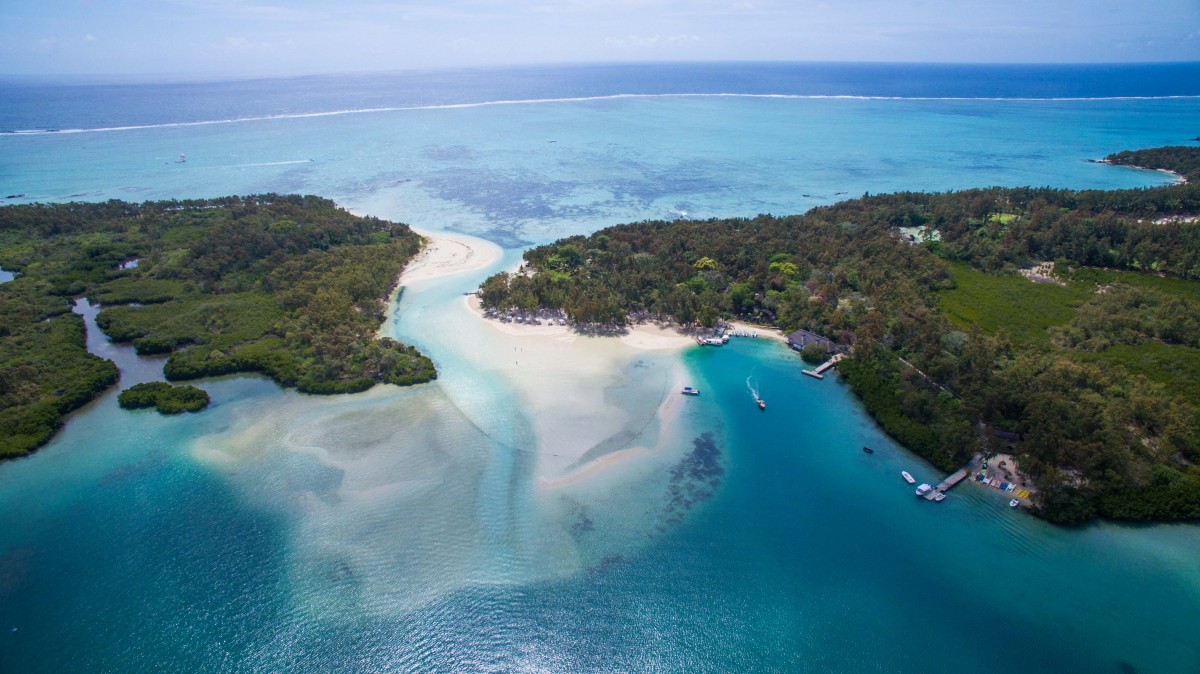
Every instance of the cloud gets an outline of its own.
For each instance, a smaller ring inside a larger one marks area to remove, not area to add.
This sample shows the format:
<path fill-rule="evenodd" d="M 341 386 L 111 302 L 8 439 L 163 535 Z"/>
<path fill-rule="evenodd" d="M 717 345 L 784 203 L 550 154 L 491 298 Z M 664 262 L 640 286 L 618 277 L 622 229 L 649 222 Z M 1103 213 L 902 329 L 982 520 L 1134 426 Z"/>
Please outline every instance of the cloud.
<path fill-rule="evenodd" d="M 91 42 L 96 40 L 96 39 L 91 33 L 83 35 L 83 40 L 86 42 Z"/>

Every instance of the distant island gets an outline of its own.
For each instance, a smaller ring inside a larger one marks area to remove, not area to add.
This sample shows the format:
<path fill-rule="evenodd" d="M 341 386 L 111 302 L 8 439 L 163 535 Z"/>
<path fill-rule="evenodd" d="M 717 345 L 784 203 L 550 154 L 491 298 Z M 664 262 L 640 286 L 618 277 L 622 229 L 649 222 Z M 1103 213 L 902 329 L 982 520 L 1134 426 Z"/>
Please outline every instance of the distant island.
<path fill-rule="evenodd" d="M 952 471 L 977 453 L 1010 453 L 1037 483 L 1036 513 L 1056 523 L 1082 523 L 1096 516 L 1133 521 L 1195 520 L 1200 513 L 1200 147 L 1167 147 L 1109 155 L 1105 163 L 1171 171 L 1186 180 L 1168 187 L 1109 191 L 1036 188 L 990 188 L 938 194 L 910 192 L 857 198 L 795 216 L 646 222 L 612 227 L 528 250 L 523 271 L 493 275 L 478 290 L 482 306 L 494 312 L 553 311 L 593 330 L 651 318 L 689 326 L 711 326 L 728 317 L 828 336 L 850 353 L 839 368 L 866 408 L 890 435 L 940 468 Z"/>
<path fill-rule="evenodd" d="M 422 239 L 405 225 L 354 215 L 319 197 L 272 194 L 212 200 L 43 204 L 0 207 L 0 267 L 17 274 L 0 289 L 0 459 L 26 454 L 48 441 L 62 424 L 62 416 L 95 398 L 118 381 L 116 365 L 86 352 L 84 322 L 69 310 L 71 297 L 86 296 L 104 306 L 96 321 L 114 341 L 131 343 L 142 354 L 170 354 L 163 371 L 168 380 L 185 380 L 224 374 L 257 372 L 305 392 L 327 394 L 362 391 L 378 383 L 405 385 L 430 381 L 437 376 L 431 361 L 413 348 L 378 335 L 390 295 L 405 264 L 421 249 Z M 122 395 L 123 406 L 154 405 L 166 413 L 202 406 L 192 387 L 166 388 L 162 384 Z"/>

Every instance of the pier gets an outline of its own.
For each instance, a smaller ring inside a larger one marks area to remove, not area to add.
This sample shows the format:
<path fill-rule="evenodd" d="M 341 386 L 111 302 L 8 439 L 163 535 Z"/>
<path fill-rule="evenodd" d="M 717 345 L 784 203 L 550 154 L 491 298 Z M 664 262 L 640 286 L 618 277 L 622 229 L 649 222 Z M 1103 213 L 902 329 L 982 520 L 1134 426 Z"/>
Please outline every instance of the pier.
<path fill-rule="evenodd" d="M 833 356 L 814 370 L 802 370 L 803 374 L 819 379 L 823 379 L 823 373 L 827 370 L 833 367 L 844 358 L 844 354 L 840 353 Z"/>
<path fill-rule="evenodd" d="M 968 469 L 964 468 L 957 471 L 949 476 L 941 482 L 933 489 L 924 495 L 925 500 L 934 500 L 938 493 L 944 493 L 956 485 L 968 476 Z"/>

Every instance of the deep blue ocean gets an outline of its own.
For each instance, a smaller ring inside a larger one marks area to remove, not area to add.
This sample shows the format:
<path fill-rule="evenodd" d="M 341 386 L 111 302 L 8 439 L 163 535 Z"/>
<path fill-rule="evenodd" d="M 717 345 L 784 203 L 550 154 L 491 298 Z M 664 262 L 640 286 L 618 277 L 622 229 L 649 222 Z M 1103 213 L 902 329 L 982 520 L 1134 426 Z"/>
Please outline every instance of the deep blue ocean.
<path fill-rule="evenodd" d="M 63 81 L 52 83 L 0 77 L 6 103 L 0 115 L 0 132 L 79 129 L 181 123 L 385 108 L 468 104 L 510 100 L 533 100 L 600 97 L 627 94 L 740 94 L 850 97 L 1060 99 L 1195 96 L 1200 92 L 1198 64 L 1006 65 L 803 63 L 727 63 L 698 66 L 689 64 L 594 65 L 424 71 L 207 82 L 101 83 Z"/>
<path fill-rule="evenodd" d="M 941 475 L 883 435 L 836 376 L 819 381 L 802 376 L 795 356 L 774 340 L 739 338 L 719 349 L 627 353 L 602 340 L 583 345 L 613 366 L 546 383 L 588 402 L 567 419 L 583 433 L 610 433 L 595 453 L 646 447 L 639 460 L 563 487 L 545 487 L 539 455 L 555 452 L 516 361 L 537 356 L 499 338 L 464 308 L 461 297 L 490 273 L 516 264 L 523 247 L 624 221 L 798 212 L 861 193 L 1026 184 L 1109 189 L 1167 184 L 1164 174 L 1089 163 L 1117 150 L 1192 142 L 1200 133 L 1200 63 L 1126 66 L 956 66 L 841 64 L 694 64 L 547 67 L 191 83 L 0 82 L 0 193 L 3 203 L 109 199 L 178 199 L 267 192 L 314 192 L 362 213 L 403 221 L 427 231 L 468 233 L 503 245 L 504 258 L 489 269 L 407 287 L 384 331 L 424 350 L 440 368 L 437 383 L 334 397 L 306 397 L 253 376 L 204 380 L 215 405 L 183 419 L 118 409 L 115 390 L 73 415 L 58 438 L 30 458 L 0 466 L 0 672 L 343 672 L 416 671 L 513 672 L 1200 672 L 1200 526 L 1054 528 L 1008 508 L 1005 495 L 966 483 L 939 505 L 915 499 L 900 470 L 930 482 Z M 91 348 L 119 361 L 125 384 L 157 377 L 162 360 L 140 359 L 92 332 Z M 675 401 L 673 382 L 681 378 L 705 393 Z M 752 406 L 751 386 L 770 402 L 766 413 Z"/>

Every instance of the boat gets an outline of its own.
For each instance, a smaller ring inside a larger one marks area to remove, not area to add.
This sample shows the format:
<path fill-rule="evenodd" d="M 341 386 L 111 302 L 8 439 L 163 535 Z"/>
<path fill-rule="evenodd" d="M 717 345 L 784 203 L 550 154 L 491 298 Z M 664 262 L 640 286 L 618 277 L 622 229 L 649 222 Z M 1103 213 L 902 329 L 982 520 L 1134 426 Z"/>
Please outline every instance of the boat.
<path fill-rule="evenodd" d="M 756 403 L 758 407 L 762 410 L 766 410 L 766 406 L 765 401 L 760 398 L 755 398 Z"/>
<path fill-rule="evenodd" d="M 1016 499 L 1012 499 L 1009 503 L 1009 507 L 1015 508 L 1019 506 L 1020 502 Z"/>
<path fill-rule="evenodd" d="M 862 451 L 869 454 L 874 453 L 874 451 L 871 447 L 864 446 L 863 448 L 862 446 Z"/>
<path fill-rule="evenodd" d="M 682 394 L 687 395 L 691 395 L 695 396 L 700 394 L 700 391 L 698 389 L 688 386 L 684 386 L 681 391 Z"/>
<path fill-rule="evenodd" d="M 938 491 L 934 497 L 935 502 L 940 502 L 945 499 L 946 495 L 944 492 Z"/>
<path fill-rule="evenodd" d="M 911 475 L 911 474 L 906 471 L 902 471 L 902 476 L 908 484 L 915 484 L 915 479 Z"/>
<path fill-rule="evenodd" d="M 185 154 L 180 154 L 179 153 L 178 158 L 175 162 L 176 163 L 186 163 L 187 159 Z"/>
<path fill-rule="evenodd" d="M 932 486 L 927 483 L 923 483 L 917 487 L 915 494 L 918 496 L 923 496 L 932 490 Z"/>

